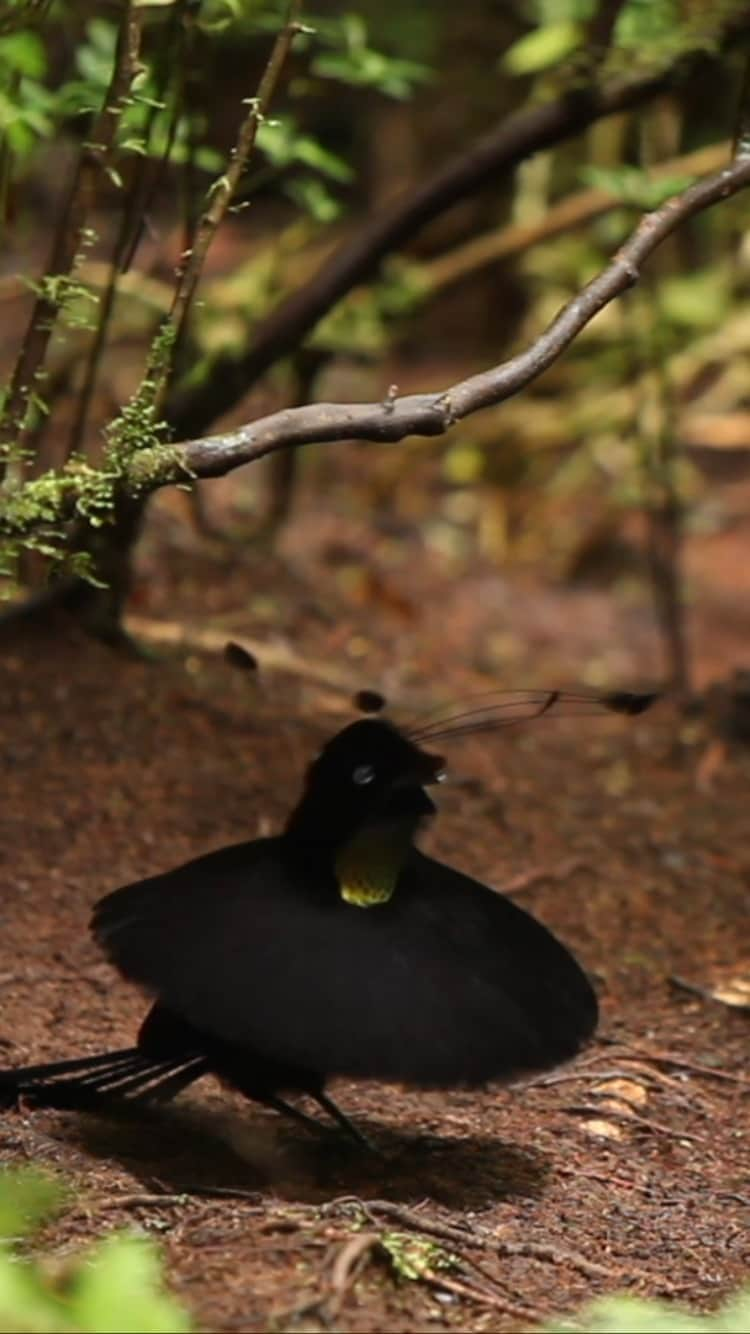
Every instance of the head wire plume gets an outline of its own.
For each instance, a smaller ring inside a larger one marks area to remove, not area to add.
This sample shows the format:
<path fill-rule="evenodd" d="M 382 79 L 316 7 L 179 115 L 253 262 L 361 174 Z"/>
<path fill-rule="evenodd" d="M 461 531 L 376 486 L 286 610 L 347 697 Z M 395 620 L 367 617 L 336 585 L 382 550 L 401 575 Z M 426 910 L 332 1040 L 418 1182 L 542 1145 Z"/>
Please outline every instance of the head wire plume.
<path fill-rule="evenodd" d="M 492 732 L 551 714 L 556 717 L 571 716 L 595 716 L 604 712 L 635 716 L 649 708 L 659 696 L 657 691 L 638 692 L 622 691 L 600 692 L 595 691 L 550 689 L 529 689 L 483 692 L 473 697 L 476 702 L 484 698 L 486 702 L 467 709 L 440 715 L 435 711 L 405 729 L 411 740 L 419 743 L 449 737 Z"/>

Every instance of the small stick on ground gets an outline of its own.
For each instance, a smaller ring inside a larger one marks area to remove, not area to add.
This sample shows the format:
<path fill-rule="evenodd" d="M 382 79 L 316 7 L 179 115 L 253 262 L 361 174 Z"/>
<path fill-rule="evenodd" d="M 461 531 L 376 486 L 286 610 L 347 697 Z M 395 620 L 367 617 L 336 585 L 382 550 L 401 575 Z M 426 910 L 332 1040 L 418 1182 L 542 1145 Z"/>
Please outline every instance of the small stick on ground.
<path fill-rule="evenodd" d="M 707 1137 L 671 1127 L 651 1118 L 640 1115 L 630 1108 L 620 1110 L 609 1105 L 583 1104 L 576 1104 L 559 1109 L 569 1114 L 590 1116 L 600 1118 L 604 1115 L 610 1119 L 615 1119 L 628 1125 L 639 1126 L 650 1131 L 680 1140 L 685 1140 L 697 1143 L 708 1143 Z"/>
<path fill-rule="evenodd" d="M 559 882 L 567 879 L 577 871 L 588 869 L 588 864 L 580 858 L 570 858 L 554 866 L 540 866 L 518 874 L 507 881 L 502 886 L 502 892 L 507 897 L 515 897 L 524 892 L 545 881 Z"/>
<path fill-rule="evenodd" d="M 423 1233 L 454 1244 L 466 1244 L 486 1247 L 492 1245 L 493 1239 L 489 1234 L 478 1233 L 474 1230 L 464 1230 L 422 1215 L 418 1212 L 388 1201 L 374 1200 L 362 1200 L 357 1197 L 344 1197 L 332 1202 L 332 1206 L 339 1205 L 357 1205 L 372 1222 L 377 1222 L 377 1214 L 387 1218 L 410 1230 Z"/>
<path fill-rule="evenodd" d="M 627 1079 L 637 1083 L 634 1071 L 625 1067 L 615 1067 L 602 1071 L 589 1068 L 585 1070 L 572 1069 L 555 1075 L 538 1077 L 530 1080 L 523 1085 L 524 1089 L 543 1087 L 550 1087 L 564 1083 L 584 1080 L 603 1081 L 616 1078 Z M 654 1073 L 652 1077 L 658 1080 L 658 1074 Z M 643 1071 L 640 1075 L 642 1079 L 647 1072 Z"/>
<path fill-rule="evenodd" d="M 558 1265 L 566 1265 L 576 1269 L 588 1277 L 605 1278 L 621 1277 L 624 1271 L 618 1267 L 614 1269 L 591 1260 L 577 1252 L 561 1248 L 552 1243 L 520 1242 L 499 1240 L 494 1243 L 499 1254 L 510 1257 L 526 1257 L 548 1262 Z"/>
<path fill-rule="evenodd" d="M 258 1204 L 262 1197 L 260 1191 L 253 1191 L 230 1187 L 186 1183 L 179 1188 L 179 1193 L 172 1198 L 203 1198 L 208 1199 L 221 1198 L 241 1200 L 250 1202 L 256 1206 L 253 1212 L 264 1213 L 266 1209 Z M 158 1186 L 163 1185 L 158 1179 L 154 1178 L 154 1184 Z M 165 1196 L 169 1194 L 165 1189 Z"/>
<path fill-rule="evenodd" d="M 614 1279 L 620 1283 L 626 1279 L 640 1278 L 652 1286 L 654 1282 L 654 1274 L 634 1266 L 628 1263 L 624 1266 L 611 1267 L 603 1265 L 567 1248 L 561 1248 L 553 1243 L 521 1242 L 500 1242 L 498 1246 L 499 1253 L 509 1256 L 523 1256 L 558 1265 L 573 1267 L 588 1277 Z M 660 1291 L 670 1293 L 677 1290 L 667 1278 L 660 1278 Z"/>
<path fill-rule="evenodd" d="M 646 1193 L 648 1188 L 641 1183 L 614 1175 L 587 1171 L 561 1164 L 557 1164 L 554 1170 L 557 1175 L 579 1179 L 595 1181 L 609 1188 L 613 1186 L 619 1186 L 625 1189 L 631 1189 Z"/>
<path fill-rule="evenodd" d="M 364 1232 L 351 1239 L 342 1246 L 335 1256 L 330 1276 L 330 1296 L 323 1299 L 323 1305 L 332 1316 L 338 1315 L 347 1293 L 356 1282 L 363 1270 L 372 1251 L 379 1245 L 380 1237 L 377 1232 Z"/>
<path fill-rule="evenodd" d="M 686 1058 L 677 1053 L 647 1048 L 621 1038 L 600 1037 L 599 1041 L 611 1046 L 620 1046 L 648 1060 L 658 1063 L 672 1065 L 714 1078 L 733 1082 L 750 1089 L 750 1081 L 741 1075 Z"/>
<path fill-rule="evenodd" d="M 199 626 L 173 621 L 165 621 L 133 614 L 126 617 L 126 629 L 137 639 L 141 638 L 150 643 L 176 647 L 185 651 L 200 651 L 224 654 L 228 638 L 258 660 L 261 670 L 277 670 L 328 686 L 334 690 L 344 691 L 349 698 L 357 687 L 353 680 L 333 666 L 302 657 L 283 641 L 266 643 L 243 636 L 229 635 L 226 631 L 208 626 Z"/>
<path fill-rule="evenodd" d="M 524 1323 L 541 1323 L 549 1318 L 549 1313 L 529 1307 L 522 1307 L 509 1301 L 502 1296 L 487 1292 L 468 1283 L 459 1281 L 437 1273 L 431 1270 L 425 1270 L 421 1276 L 425 1282 L 448 1293 L 467 1298 L 475 1302 L 506 1314 Z"/>
<path fill-rule="evenodd" d="M 94 1212 L 99 1209 L 122 1209 L 126 1210 L 143 1207 L 154 1208 L 172 1208 L 191 1204 L 191 1197 L 187 1192 L 176 1194 L 159 1193 L 155 1194 L 140 1193 L 126 1194 L 117 1194 L 93 1199 L 78 1206 L 77 1211 Z"/>

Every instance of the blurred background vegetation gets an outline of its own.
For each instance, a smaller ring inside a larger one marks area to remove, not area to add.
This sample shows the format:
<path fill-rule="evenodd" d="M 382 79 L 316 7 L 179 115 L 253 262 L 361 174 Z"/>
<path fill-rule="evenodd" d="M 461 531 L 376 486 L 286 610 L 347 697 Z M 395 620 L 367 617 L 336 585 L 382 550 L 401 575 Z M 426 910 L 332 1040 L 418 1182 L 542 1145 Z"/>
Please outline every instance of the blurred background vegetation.
<path fill-rule="evenodd" d="M 726 159 L 737 120 L 747 42 L 744 5 L 693 0 L 474 0 L 407 5 L 384 0 L 291 7 L 300 27 L 220 226 L 212 232 L 195 302 L 175 276 L 226 181 L 225 172 L 289 6 L 276 0 L 183 0 L 144 4 L 17 0 L 0 13 L 0 203 L 3 324 L 0 353 L 6 386 L 0 455 L 5 475 L 0 522 L 5 593 L 17 597 L 63 571 L 109 587 L 98 629 L 117 623 L 129 585 L 127 554 L 141 528 L 143 504 L 121 506 L 114 495 L 122 458 L 146 443 L 198 434 L 309 399 L 381 399 L 393 381 L 402 391 L 439 387 L 527 346 L 559 307 L 602 266 L 644 212 Z M 316 487 L 320 504 L 336 485 L 376 519 L 417 528 L 449 558 L 545 569 L 548 577 L 641 589 L 649 581 L 667 643 L 667 675 L 686 688 L 689 674 L 679 619 L 681 535 L 727 522 L 722 483 L 745 479 L 748 467 L 748 200 L 743 196 L 697 217 L 659 249 L 639 287 L 596 317 L 567 354 L 521 396 L 459 425 L 443 440 L 356 453 L 341 445 L 325 462 L 287 452 L 247 470 L 229 489 L 206 481 L 192 490 L 192 523 L 203 534 L 267 546 L 294 516 L 301 488 Z M 355 285 L 259 358 L 268 321 L 332 259 L 366 243 L 373 221 L 418 195 L 444 163 L 459 162 L 518 109 L 640 80 L 644 88 L 632 106 L 532 155 L 516 169 L 480 174 L 471 189 L 448 189 L 425 226 L 411 225 Z M 60 515 L 58 491 L 23 491 L 39 477 L 74 480 L 79 502 Z"/>

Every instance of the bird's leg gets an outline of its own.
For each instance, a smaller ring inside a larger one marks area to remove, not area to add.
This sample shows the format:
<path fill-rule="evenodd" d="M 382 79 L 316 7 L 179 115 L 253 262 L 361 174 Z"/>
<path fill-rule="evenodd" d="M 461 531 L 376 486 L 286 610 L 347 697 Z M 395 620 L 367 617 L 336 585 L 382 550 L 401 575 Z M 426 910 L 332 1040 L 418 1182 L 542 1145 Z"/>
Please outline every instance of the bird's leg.
<path fill-rule="evenodd" d="M 359 1146 L 371 1152 L 378 1153 L 378 1149 L 323 1090 L 318 1090 L 309 1094 L 350 1138 L 354 1140 Z"/>
<path fill-rule="evenodd" d="M 314 1129 L 318 1134 L 322 1133 L 326 1135 L 332 1133 L 331 1128 L 324 1123 L 276 1095 L 263 1093 L 251 1095 L 255 1100 L 304 1126 L 309 1130 Z"/>

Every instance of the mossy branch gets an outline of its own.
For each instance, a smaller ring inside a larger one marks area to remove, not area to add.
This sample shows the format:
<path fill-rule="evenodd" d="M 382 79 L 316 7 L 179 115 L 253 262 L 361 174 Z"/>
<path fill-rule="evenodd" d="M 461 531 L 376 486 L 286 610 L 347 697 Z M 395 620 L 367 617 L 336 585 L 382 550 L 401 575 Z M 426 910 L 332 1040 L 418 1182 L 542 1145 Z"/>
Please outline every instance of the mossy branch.
<path fill-rule="evenodd" d="M 11 574 L 24 547 L 34 549 L 56 562 L 72 563 L 68 548 L 75 549 L 80 533 L 114 521 L 121 507 L 169 482 L 193 476 L 177 448 L 166 443 L 167 426 L 161 419 L 162 406 L 172 373 L 176 351 L 209 248 L 238 188 L 297 33 L 302 0 L 289 0 L 287 18 L 273 45 L 256 96 L 250 99 L 226 170 L 210 188 L 192 247 L 186 254 L 169 309 L 152 344 L 146 372 L 136 394 L 107 429 L 103 468 L 93 469 L 73 453 L 59 470 L 23 481 L 20 469 L 34 384 L 42 367 L 57 313 L 64 302 L 81 249 L 84 226 L 93 191 L 92 168 L 108 165 L 124 103 L 138 65 L 143 8 L 134 0 L 127 0 L 119 30 L 112 75 L 104 104 L 79 159 L 74 179 L 13 377 L 0 428 L 0 461 L 20 462 L 7 477 L 0 510 L 0 574 Z M 94 572 L 82 566 L 78 553 L 78 569 L 89 576 Z"/>
<path fill-rule="evenodd" d="M 0 535 L 11 548 L 33 540 L 37 544 L 78 516 L 95 527 L 114 514 L 119 503 L 191 478 L 218 476 L 279 450 L 351 439 L 394 443 L 412 435 L 439 436 L 457 421 L 513 396 L 541 375 L 562 353 L 599 311 L 638 281 L 641 266 L 669 235 L 693 216 L 750 186 L 750 158 L 738 157 L 724 169 L 710 175 L 642 217 L 637 227 L 602 271 L 564 306 L 549 326 L 525 351 L 493 368 L 435 392 L 398 397 L 389 395 L 379 404 L 315 404 L 283 410 L 223 434 L 175 443 L 165 441 L 151 393 L 152 378 L 159 379 L 163 357 L 168 359 L 174 331 L 164 330 L 142 389 L 109 430 L 104 469 L 99 472 L 74 459 L 58 474 L 50 473 L 27 483 L 6 498 L 0 513 Z"/>

